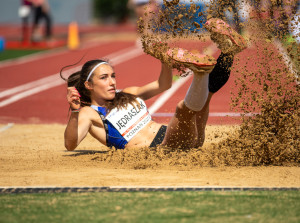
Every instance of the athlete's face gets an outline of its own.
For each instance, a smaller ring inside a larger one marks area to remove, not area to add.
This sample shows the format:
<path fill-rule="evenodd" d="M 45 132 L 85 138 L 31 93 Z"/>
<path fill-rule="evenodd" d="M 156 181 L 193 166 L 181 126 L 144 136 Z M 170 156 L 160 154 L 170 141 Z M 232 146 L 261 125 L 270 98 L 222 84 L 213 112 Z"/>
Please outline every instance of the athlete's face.
<path fill-rule="evenodd" d="M 91 97 L 92 101 L 96 101 L 101 102 L 106 100 L 110 100 L 114 99 L 116 92 L 116 83 L 115 74 L 113 69 L 110 65 L 106 64 L 103 64 L 98 67 L 94 72 L 94 74 L 92 78 L 92 82 L 86 83 L 91 93 Z"/>

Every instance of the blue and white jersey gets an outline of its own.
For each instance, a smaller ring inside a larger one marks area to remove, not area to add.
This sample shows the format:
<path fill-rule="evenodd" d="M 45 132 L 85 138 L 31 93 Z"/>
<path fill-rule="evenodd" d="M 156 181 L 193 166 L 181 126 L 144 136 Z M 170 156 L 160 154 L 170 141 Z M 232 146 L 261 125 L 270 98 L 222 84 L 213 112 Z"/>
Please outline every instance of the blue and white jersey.
<path fill-rule="evenodd" d="M 151 121 L 151 116 L 148 111 L 147 107 L 145 103 L 141 98 L 136 98 L 140 105 L 136 104 L 134 105 L 128 104 L 126 108 L 117 109 L 117 108 L 112 109 L 108 114 L 106 108 L 98 106 L 92 105 L 90 106 L 99 113 L 99 112 L 105 117 L 104 124 L 107 124 L 107 146 L 113 146 L 118 149 L 123 149 L 128 142 L 142 129 Z"/>

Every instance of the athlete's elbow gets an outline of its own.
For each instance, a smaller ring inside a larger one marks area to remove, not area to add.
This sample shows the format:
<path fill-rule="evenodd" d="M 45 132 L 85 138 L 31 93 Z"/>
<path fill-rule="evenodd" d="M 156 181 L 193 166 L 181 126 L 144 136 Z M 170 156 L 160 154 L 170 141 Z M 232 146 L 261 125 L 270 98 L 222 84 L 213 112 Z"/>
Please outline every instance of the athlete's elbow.
<path fill-rule="evenodd" d="M 65 143 L 65 147 L 68 151 L 72 151 L 76 149 L 77 145 L 75 144 L 70 143 L 66 142 Z"/>
<path fill-rule="evenodd" d="M 170 89 L 172 87 L 172 83 L 170 83 L 166 86 L 166 90 Z"/>
<path fill-rule="evenodd" d="M 165 84 L 163 88 L 163 91 L 165 91 L 171 88 L 172 87 L 172 83 L 168 83 L 170 84 Z"/>

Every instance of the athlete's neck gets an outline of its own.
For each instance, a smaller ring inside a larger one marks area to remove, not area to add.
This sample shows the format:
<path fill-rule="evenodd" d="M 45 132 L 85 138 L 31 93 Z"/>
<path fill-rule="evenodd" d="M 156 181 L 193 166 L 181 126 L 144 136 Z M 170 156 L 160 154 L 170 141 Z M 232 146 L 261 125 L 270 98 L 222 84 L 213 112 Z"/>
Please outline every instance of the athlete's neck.
<path fill-rule="evenodd" d="M 91 100 L 91 105 L 94 105 L 98 107 L 105 107 L 105 102 L 107 101 L 103 100 L 99 101 L 93 100 Z"/>

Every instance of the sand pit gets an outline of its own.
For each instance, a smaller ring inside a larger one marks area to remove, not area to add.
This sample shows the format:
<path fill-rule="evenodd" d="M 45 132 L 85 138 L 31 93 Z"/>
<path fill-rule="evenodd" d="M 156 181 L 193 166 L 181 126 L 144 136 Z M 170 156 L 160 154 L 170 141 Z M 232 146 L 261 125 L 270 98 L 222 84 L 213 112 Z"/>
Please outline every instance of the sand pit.
<path fill-rule="evenodd" d="M 215 167 L 205 166 L 196 166 L 192 167 L 181 163 L 166 165 L 163 160 L 153 165 L 147 159 L 140 161 L 139 165 L 132 165 L 132 163 L 117 163 L 115 155 L 115 160 L 104 159 L 107 149 L 97 142 L 90 136 L 82 142 L 78 149 L 73 152 L 66 151 L 63 144 L 63 139 L 64 125 L 15 125 L 0 134 L 0 185 L 3 186 L 239 186 L 272 187 L 300 187 L 300 169 L 296 166 L 260 166 L 256 167 L 252 166 L 239 167 L 235 166 L 219 166 Z M 234 126 L 207 126 L 207 140 L 204 147 L 208 146 L 213 142 L 218 142 L 225 134 L 219 138 L 215 138 L 215 132 L 232 132 L 236 127 Z M 173 158 L 178 161 L 178 156 Z"/>
<path fill-rule="evenodd" d="M 0 133 L 0 186 L 229 186 L 252 187 L 300 187 L 299 150 L 299 110 L 298 106 L 299 96 L 299 86 L 295 81 L 295 77 L 286 70 L 281 57 L 273 47 L 264 32 L 251 36 L 252 47 L 262 54 L 259 58 L 248 57 L 246 62 L 237 61 L 233 69 L 240 75 L 235 83 L 236 87 L 233 104 L 237 111 L 247 114 L 261 112 L 257 118 L 240 126 L 207 126 L 206 141 L 203 147 L 186 152 L 172 151 L 167 151 L 161 148 L 154 150 L 139 148 L 122 151 L 108 150 L 89 135 L 74 152 L 67 152 L 63 144 L 64 125 L 16 125 Z M 165 45 L 158 44 L 157 24 L 163 24 L 169 32 L 158 38 L 168 42 L 176 37 L 186 38 L 184 34 L 197 39 L 204 39 L 205 35 L 199 35 L 190 31 L 184 32 L 184 27 L 192 27 L 199 31 L 199 24 L 190 24 L 189 13 L 195 13 L 196 6 L 192 6 L 184 15 L 177 13 L 176 17 L 169 19 L 167 15 L 173 16 L 175 8 L 170 7 L 167 11 L 155 17 L 160 20 L 154 22 L 153 30 L 146 30 L 143 21 L 139 22 L 139 29 L 145 52 L 160 59 L 164 59 L 163 54 L 155 54 L 151 49 Z M 240 134 L 232 134 L 241 128 Z M 175 41 L 173 47 L 180 43 Z M 145 47 L 146 43 L 152 48 Z M 187 25 L 183 17 L 187 20 Z"/>

